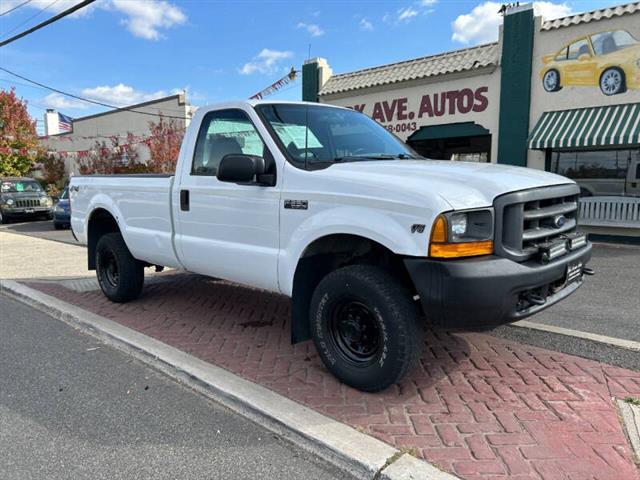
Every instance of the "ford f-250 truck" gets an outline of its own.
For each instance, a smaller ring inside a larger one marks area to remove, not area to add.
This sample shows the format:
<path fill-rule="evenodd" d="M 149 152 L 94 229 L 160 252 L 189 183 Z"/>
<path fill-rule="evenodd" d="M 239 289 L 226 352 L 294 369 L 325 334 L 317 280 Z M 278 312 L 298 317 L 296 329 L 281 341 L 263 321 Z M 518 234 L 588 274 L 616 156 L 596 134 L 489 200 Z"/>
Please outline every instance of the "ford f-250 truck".
<path fill-rule="evenodd" d="M 291 333 L 293 343 L 312 338 L 326 367 L 343 382 L 364 391 L 378 391 L 398 381 L 421 356 L 424 316 L 435 324 L 482 327 L 523 319 L 567 297 L 583 283 L 592 249 L 585 236 L 577 232 L 578 185 L 565 177 L 521 167 L 425 160 L 367 116 L 348 109 L 316 104 L 241 101 L 200 108 L 187 129 L 174 176 L 150 175 L 74 176 L 70 184 L 73 233 L 88 249 L 88 268 L 95 269 L 103 293 L 114 302 L 132 301 L 142 293 L 145 267 L 168 266 L 284 294 L 291 298 Z"/>

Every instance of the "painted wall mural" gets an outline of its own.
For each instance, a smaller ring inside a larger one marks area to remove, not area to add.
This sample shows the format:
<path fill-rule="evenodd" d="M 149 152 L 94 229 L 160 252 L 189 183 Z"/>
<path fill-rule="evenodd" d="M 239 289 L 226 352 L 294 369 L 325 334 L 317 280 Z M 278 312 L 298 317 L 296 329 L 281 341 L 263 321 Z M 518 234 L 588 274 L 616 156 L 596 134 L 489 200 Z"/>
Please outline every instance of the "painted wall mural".
<path fill-rule="evenodd" d="M 640 41 L 628 31 L 623 29 L 600 32 L 575 38 L 558 50 L 542 57 L 542 67 L 539 74 L 544 90 L 550 93 L 559 92 L 563 87 L 570 86 L 598 87 L 603 95 L 610 96 L 621 94 L 630 89 L 640 89 Z"/>

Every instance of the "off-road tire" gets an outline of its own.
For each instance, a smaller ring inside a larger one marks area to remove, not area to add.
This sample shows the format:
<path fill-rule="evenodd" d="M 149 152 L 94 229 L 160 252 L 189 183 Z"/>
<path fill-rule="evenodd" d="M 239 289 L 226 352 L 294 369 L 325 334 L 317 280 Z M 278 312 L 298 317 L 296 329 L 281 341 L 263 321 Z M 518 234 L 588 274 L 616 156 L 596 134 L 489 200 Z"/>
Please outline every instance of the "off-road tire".
<path fill-rule="evenodd" d="M 113 302 L 122 303 L 136 299 L 142 291 L 144 280 L 144 265 L 134 258 L 127 247 L 120 233 L 109 233 L 102 236 L 98 241 L 96 248 L 96 273 L 101 289 L 106 297 Z M 117 278 L 113 277 L 114 269 L 117 274 Z"/>
<path fill-rule="evenodd" d="M 342 382 L 362 391 L 373 392 L 382 390 L 398 382 L 419 360 L 422 351 L 424 332 L 418 309 L 409 291 L 392 275 L 375 266 L 357 265 L 342 268 L 332 272 L 322 279 L 314 292 L 310 307 L 310 326 L 313 340 L 321 358 L 328 370 Z M 371 314 L 367 317 L 377 333 L 378 343 L 369 361 L 354 361 L 346 351 L 335 320 L 338 310 L 352 304 L 363 305 Z"/>

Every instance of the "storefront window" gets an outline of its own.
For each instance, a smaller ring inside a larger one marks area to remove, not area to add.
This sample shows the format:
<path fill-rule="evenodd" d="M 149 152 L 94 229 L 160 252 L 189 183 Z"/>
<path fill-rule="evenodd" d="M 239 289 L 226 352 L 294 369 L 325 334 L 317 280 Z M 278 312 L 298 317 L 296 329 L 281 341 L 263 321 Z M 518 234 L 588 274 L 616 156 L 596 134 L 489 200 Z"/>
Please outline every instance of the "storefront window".
<path fill-rule="evenodd" d="M 551 159 L 551 171 L 575 180 L 579 184 L 583 196 L 640 196 L 640 188 L 638 188 L 638 173 L 640 173 L 640 149 L 621 149 L 617 150 L 577 151 L 553 151 Z"/>

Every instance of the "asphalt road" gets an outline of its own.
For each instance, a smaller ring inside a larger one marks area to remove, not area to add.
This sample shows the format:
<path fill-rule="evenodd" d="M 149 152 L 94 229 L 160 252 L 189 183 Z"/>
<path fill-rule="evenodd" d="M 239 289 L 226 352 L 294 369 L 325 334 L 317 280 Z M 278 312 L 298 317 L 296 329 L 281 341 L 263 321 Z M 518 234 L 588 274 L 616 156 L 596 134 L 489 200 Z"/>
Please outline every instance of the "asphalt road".
<path fill-rule="evenodd" d="M 261 427 L 185 388 L 145 365 L 25 305 L 0 295 L 0 458 L 0 479 L 29 479 L 197 479 L 346 479 L 351 478 Z"/>
<path fill-rule="evenodd" d="M 73 237 L 70 229 L 60 230 L 55 230 L 52 221 L 28 221 L 26 222 L 16 222 L 0 225 L 0 231 L 4 230 L 13 233 L 28 235 L 50 240 L 77 245 L 78 244 Z"/>
<path fill-rule="evenodd" d="M 567 299 L 528 319 L 530 321 L 640 342 L 640 247 L 633 246 L 595 245 L 590 266 L 597 274 L 586 278 L 583 286 Z"/>

